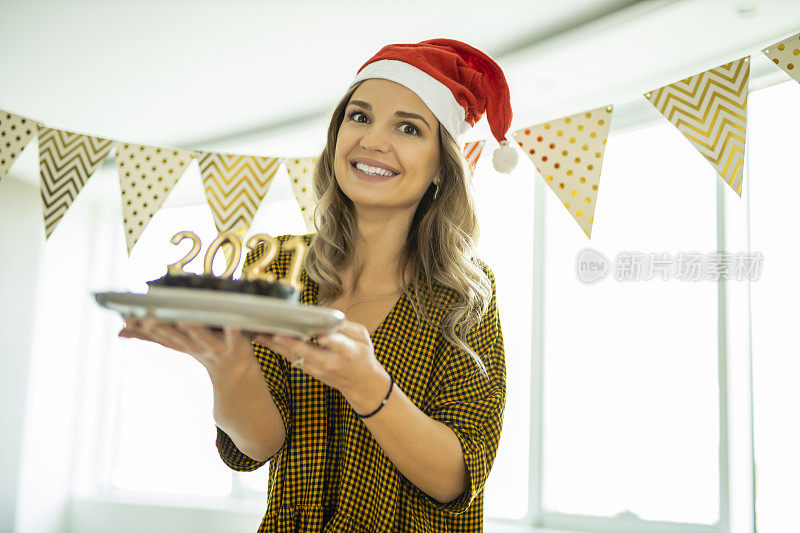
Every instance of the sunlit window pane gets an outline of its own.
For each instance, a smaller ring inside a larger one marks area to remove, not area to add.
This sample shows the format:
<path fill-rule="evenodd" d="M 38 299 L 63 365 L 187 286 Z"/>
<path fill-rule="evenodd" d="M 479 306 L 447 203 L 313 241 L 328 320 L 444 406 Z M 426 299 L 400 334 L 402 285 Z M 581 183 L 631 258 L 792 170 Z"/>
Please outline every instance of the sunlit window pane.
<path fill-rule="evenodd" d="M 219 459 L 215 444 L 216 430 L 211 412 L 212 406 L 211 388 L 206 371 L 188 355 L 166 349 L 160 346 L 133 340 L 123 352 L 122 378 L 120 394 L 118 451 L 112 477 L 115 486 L 122 489 L 185 494 L 224 496 L 231 491 L 231 472 Z"/>
<path fill-rule="evenodd" d="M 764 259 L 760 277 L 751 283 L 754 423 L 755 437 L 755 462 L 757 471 L 756 500 L 757 529 L 761 533 L 783 533 L 797 523 L 796 510 L 800 495 L 797 480 L 800 476 L 800 428 L 796 422 L 800 398 L 800 361 L 797 337 L 797 302 L 800 298 L 800 283 L 797 271 L 800 260 L 800 248 L 790 241 L 796 236 L 797 216 L 794 199 L 798 193 L 797 151 L 798 147 L 797 125 L 800 121 L 800 86 L 793 80 L 779 85 L 751 93 L 749 101 L 750 109 L 748 147 L 750 158 L 750 213 L 751 251 L 761 251 Z"/>
<path fill-rule="evenodd" d="M 191 355 L 168 349 L 152 342 L 135 339 L 117 339 L 121 356 L 118 405 L 116 454 L 112 472 L 112 484 L 120 489 L 186 494 L 225 496 L 230 493 L 232 472 L 220 459 L 215 446 L 216 430 L 212 414 L 213 400 L 211 384 L 206 370 Z M 212 219 L 208 209 L 199 208 L 163 209 L 156 213 L 147 228 L 147 233 L 136 246 L 125 266 L 125 279 L 128 289 L 143 293 L 146 289 L 145 281 L 165 275 L 167 264 L 176 261 L 192 247 L 185 242 L 178 247 L 170 243 L 171 235 L 186 228 L 201 236 L 203 247 L 199 256 L 185 270 L 202 273 L 202 255 L 215 236 Z M 224 256 L 219 252 L 215 262 L 218 275 L 224 268 Z"/>
<path fill-rule="evenodd" d="M 620 252 L 671 253 L 685 251 L 712 252 L 715 248 L 715 175 L 713 169 L 672 125 L 666 124 L 609 138 L 590 241 L 552 191 L 546 190 L 544 329 L 544 372 L 542 504 L 545 511 L 609 517 L 630 512 L 644 519 L 710 524 L 718 520 L 718 448 L 719 444 L 716 282 L 653 278 L 648 281 L 617 281 L 614 276 L 614 258 Z M 583 284 L 576 275 L 577 253 L 590 246 L 609 258 L 609 276 L 593 284 Z"/>
<path fill-rule="evenodd" d="M 481 232 L 479 243 L 479 254 L 492 269 L 496 279 L 498 308 L 503 331 L 507 379 L 507 394 L 503 428 L 494 465 L 486 483 L 484 501 L 486 517 L 521 518 L 527 512 L 529 457 L 531 342 L 533 246 L 533 192 L 534 184 L 531 167 L 522 160 L 511 175 L 498 175 L 491 166 L 491 152 L 480 160 L 473 180 Z M 481 165 L 487 170 L 480 174 Z"/>
<path fill-rule="evenodd" d="M 259 493 L 265 496 L 267 492 L 268 482 L 269 464 L 250 472 L 238 472 L 234 473 L 234 483 L 238 483 L 242 490 L 249 491 L 251 496 L 255 495 L 255 493 Z"/>

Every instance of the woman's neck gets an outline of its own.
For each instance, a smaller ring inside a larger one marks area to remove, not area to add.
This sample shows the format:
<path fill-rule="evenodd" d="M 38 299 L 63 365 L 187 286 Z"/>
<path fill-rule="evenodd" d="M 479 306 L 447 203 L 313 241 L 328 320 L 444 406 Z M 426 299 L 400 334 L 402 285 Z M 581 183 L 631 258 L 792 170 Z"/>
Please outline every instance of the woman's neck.
<path fill-rule="evenodd" d="M 405 248 L 413 212 L 394 210 L 388 213 L 384 210 L 380 213 L 362 209 L 357 211 L 357 234 L 354 252 L 347 264 L 343 265 L 340 272 L 345 283 L 344 289 L 348 292 L 372 292 L 386 288 L 402 286 L 403 282 L 399 269 L 400 261 Z"/>

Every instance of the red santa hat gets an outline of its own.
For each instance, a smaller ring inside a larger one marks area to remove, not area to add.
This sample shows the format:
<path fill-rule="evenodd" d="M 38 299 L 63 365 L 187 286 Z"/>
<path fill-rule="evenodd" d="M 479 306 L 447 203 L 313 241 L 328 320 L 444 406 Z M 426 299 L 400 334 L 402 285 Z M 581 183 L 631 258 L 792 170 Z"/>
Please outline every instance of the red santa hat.
<path fill-rule="evenodd" d="M 387 79 L 403 85 L 417 94 L 455 140 L 460 143 L 464 135 L 486 114 L 492 133 L 500 146 L 493 152 L 493 165 L 498 172 L 511 173 L 518 161 L 518 154 L 514 144 L 505 139 L 512 117 L 509 90 L 503 71 L 497 63 L 486 54 L 458 40 L 440 38 L 427 40 L 414 44 L 392 44 L 384 47 L 361 67 L 351 85 L 370 78 Z"/>

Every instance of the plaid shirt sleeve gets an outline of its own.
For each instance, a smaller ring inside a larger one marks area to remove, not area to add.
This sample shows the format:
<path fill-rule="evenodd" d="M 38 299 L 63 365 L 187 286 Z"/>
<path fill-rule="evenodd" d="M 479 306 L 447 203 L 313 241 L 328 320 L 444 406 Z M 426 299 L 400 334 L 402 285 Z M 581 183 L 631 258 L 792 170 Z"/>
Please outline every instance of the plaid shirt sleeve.
<path fill-rule="evenodd" d="M 452 502 L 442 503 L 424 495 L 434 508 L 454 514 L 464 513 L 483 489 L 496 454 L 502 425 L 506 394 L 506 377 L 503 339 L 496 299 L 495 278 L 490 268 L 482 263 L 483 268 L 491 282 L 492 294 L 490 305 L 482 320 L 467 335 L 467 343 L 481 358 L 485 365 L 487 374 L 483 372 L 469 355 L 446 342 L 445 354 L 440 363 L 442 367 L 437 371 L 439 382 L 428 413 L 430 417 L 447 425 L 455 434 L 461 445 L 468 474 L 468 489 Z"/>
<path fill-rule="evenodd" d="M 290 372 L 287 361 L 281 356 L 273 352 L 263 345 L 253 342 L 254 355 L 258 361 L 274 402 L 281 416 L 287 436 L 281 449 L 265 461 L 258 461 L 251 458 L 238 449 L 228 434 L 217 426 L 217 432 L 216 445 L 222 461 L 233 470 L 244 472 L 252 471 L 262 466 L 283 451 L 290 434 L 292 423 L 289 377 Z M 288 262 L 291 258 L 291 253 L 283 253 L 282 244 L 293 235 L 287 234 L 276 237 L 281 245 L 281 251 L 268 266 L 266 271 L 274 273 L 279 279 L 284 277 L 286 273 Z M 245 259 L 244 265 L 250 265 L 265 253 L 265 247 L 262 242 L 255 249 L 248 252 Z"/>

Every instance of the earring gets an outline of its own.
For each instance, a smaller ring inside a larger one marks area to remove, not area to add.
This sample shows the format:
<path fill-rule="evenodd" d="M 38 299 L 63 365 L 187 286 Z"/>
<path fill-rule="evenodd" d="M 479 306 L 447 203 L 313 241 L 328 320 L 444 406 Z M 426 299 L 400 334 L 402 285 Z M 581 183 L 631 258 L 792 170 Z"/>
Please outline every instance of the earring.
<path fill-rule="evenodd" d="M 434 182 L 436 187 L 435 190 L 433 197 L 434 202 L 435 201 L 438 195 L 439 189 L 439 182 L 437 181 L 435 182 Z"/>

